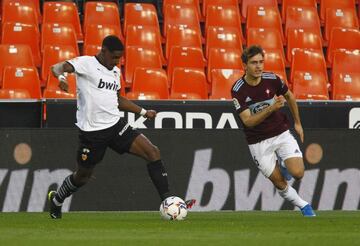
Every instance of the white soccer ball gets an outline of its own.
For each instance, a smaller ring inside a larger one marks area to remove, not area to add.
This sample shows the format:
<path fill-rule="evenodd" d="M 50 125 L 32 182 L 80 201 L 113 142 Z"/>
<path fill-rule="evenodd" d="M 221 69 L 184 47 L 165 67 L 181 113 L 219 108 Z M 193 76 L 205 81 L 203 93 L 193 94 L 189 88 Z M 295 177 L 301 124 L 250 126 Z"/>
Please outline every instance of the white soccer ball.
<path fill-rule="evenodd" d="M 168 220 L 183 220 L 187 215 L 187 207 L 185 202 L 181 198 L 174 196 L 172 196 L 167 198 L 161 203 L 160 208 L 160 214 L 163 219 Z"/>

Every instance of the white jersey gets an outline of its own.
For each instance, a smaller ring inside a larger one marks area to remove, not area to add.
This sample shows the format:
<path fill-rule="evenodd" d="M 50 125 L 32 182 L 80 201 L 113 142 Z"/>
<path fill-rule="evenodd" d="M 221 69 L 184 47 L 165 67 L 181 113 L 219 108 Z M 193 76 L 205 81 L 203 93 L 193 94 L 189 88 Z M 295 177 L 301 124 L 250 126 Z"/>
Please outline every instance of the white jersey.
<path fill-rule="evenodd" d="M 118 93 L 121 87 L 120 80 L 121 73 L 119 68 L 115 66 L 112 70 L 108 69 L 99 62 L 95 56 L 82 56 L 66 61 L 74 67 L 76 75 L 77 87 L 77 121 L 76 125 L 83 131 L 94 131 L 108 128 L 116 124 L 120 118 L 120 112 L 118 108 Z"/>

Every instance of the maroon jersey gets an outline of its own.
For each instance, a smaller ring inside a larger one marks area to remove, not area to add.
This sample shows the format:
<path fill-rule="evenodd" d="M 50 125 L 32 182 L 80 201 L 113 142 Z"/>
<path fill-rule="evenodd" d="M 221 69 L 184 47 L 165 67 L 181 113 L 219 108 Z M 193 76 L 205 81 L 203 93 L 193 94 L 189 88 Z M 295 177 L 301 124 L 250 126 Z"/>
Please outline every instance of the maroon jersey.
<path fill-rule="evenodd" d="M 279 77 L 272 73 L 264 72 L 258 85 L 254 86 L 249 85 L 245 80 L 245 75 L 234 83 L 231 92 L 235 108 L 238 114 L 247 109 L 250 109 L 251 114 L 255 114 L 274 103 L 274 96 L 284 95 L 288 90 L 287 86 Z M 244 124 L 244 131 L 249 144 L 253 144 L 272 137 L 276 136 L 289 129 L 289 122 L 285 114 L 279 111 L 275 111 L 262 122 L 254 127 L 246 127 Z"/>

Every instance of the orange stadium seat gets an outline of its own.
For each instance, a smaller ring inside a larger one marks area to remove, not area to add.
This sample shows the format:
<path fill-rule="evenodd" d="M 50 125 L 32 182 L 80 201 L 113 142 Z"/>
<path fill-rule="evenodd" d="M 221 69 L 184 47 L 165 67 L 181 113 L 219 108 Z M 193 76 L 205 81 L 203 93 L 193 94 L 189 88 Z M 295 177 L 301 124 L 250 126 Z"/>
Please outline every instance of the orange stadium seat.
<path fill-rule="evenodd" d="M 237 80 L 241 78 L 244 73 L 244 71 L 237 69 L 212 69 L 211 74 L 211 82 L 212 80 L 211 87 L 212 85 L 211 94 L 209 98 L 209 99 L 218 100 L 222 100 L 231 99 L 231 89 L 233 85 Z"/>
<path fill-rule="evenodd" d="M 242 4 L 241 13 L 243 18 L 247 19 L 248 9 L 249 6 L 253 6 L 272 7 L 277 8 L 278 4 L 276 0 L 242 0 Z"/>
<path fill-rule="evenodd" d="M 174 69 L 172 81 L 170 97 L 172 99 L 208 99 L 208 94 L 206 78 L 204 72 L 197 69 L 187 68 L 182 68 L 178 67 Z"/>
<path fill-rule="evenodd" d="M 125 75 L 126 87 L 129 87 L 132 83 L 135 70 L 139 67 L 142 68 L 162 68 L 162 63 L 161 58 L 157 50 L 153 49 L 137 47 L 133 47 L 129 46 L 131 47 L 126 47 L 125 58 Z"/>
<path fill-rule="evenodd" d="M 168 29 L 168 33 L 166 39 L 166 43 L 165 47 L 166 53 L 165 51 L 167 60 L 169 58 L 171 49 L 175 46 L 186 47 L 193 47 L 197 48 L 202 49 L 202 45 L 201 34 L 199 30 L 197 29 L 193 29 L 180 26 L 172 26 L 172 27 Z"/>
<path fill-rule="evenodd" d="M 3 69 L 7 66 L 35 66 L 33 59 L 31 50 L 29 46 L 27 45 L 9 45 L 1 44 L 0 47 L 0 81 L 1 82 L 3 73 Z M 0 87 L 1 87 L 1 83 L 0 82 Z"/>
<path fill-rule="evenodd" d="M 43 7 L 43 19 L 42 23 L 67 23 L 72 24 L 75 30 L 76 34 L 78 40 L 83 40 L 83 36 L 77 7 L 75 3 L 73 2 L 44 2 Z"/>
<path fill-rule="evenodd" d="M 39 68 L 41 64 L 40 41 L 40 35 L 39 30 L 37 25 L 32 24 L 28 24 L 14 23 L 7 22 L 2 25 L 2 39 L 1 44 L 21 44 L 28 45 L 31 49 L 34 60 L 35 65 Z"/>
<path fill-rule="evenodd" d="M 289 84 L 287 78 L 285 67 L 285 61 L 281 52 L 276 50 L 265 50 L 264 65 L 264 70 L 267 71 L 272 72 L 279 76 L 286 84 Z"/>
<path fill-rule="evenodd" d="M 178 67 L 187 68 L 193 68 L 202 71 L 204 71 L 206 65 L 202 51 L 200 48 L 190 47 L 183 47 L 175 46 L 171 49 L 168 63 L 167 72 L 169 80 L 170 81 L 172 81 L 173 73 L 174 69 Z"/>
<path fill-rule="evenodd" d="M 248 13 L 246 25 L 247 31 L 250 28 L 274 29 L 278 30 L 283 40 L 284 40 L 281 17 L 277 7 L 267 6 L 268 7 L 253 6 L 249 6 L 248 9 Z"/>
<path fill-rule="evenodd" d="M 211 71 L 214 69 L 233 69 L 244 70 L 243 65 L 241 58 L 242 50 L 240 49 L 210 49 L 209 54 L 208 64 L 207 71 L 208 80 L 211 81 Z"/>
<path fill-rule="evenodd" d="M 43 96 L 45 98 L 64 98 L 75 99 L 76 97 L 76 79 L 75 74 L 68 74 L 67 77 L 69 88 L 68 92 L 62 91 L 59 87 L 59 83 L 58 79 L 53 76 L 54 75 L 49 74 Z"/>
<path fill-rule="evenodd" d="M 50 71 L 50 67 L 55 64 L 64 61 L 71 59 L 77 56 L 76 50 L 71 46 L 56 46 L 48 45 L 44 47 L 42 64 L 41 73 L 41 80 L 46 81 L 48 77 Z"/>
<path fill-rule="evenodd" d="M 164 57 L 161 42 L 161 38 L 160 33 L 159 33 L 157 28 L 153 26 L 138 26 L 130 25 L 127 29 L 125 45 L 126 47 L 131 46 L 135 46 L 145 48 L 149 48 L 157 50 L 164 64 L 166 63 L 166 61 Z"/>
<path fill-rule="evenodd" d="M 238 29 L 241 36 L 243 42 L 243 37 L 241 25 L 241 21 L 239 11 L 237 7 L 229 5 L 230 6 L 219 6 L 209 5 L 205 21 L 205 37 L 207 34 L 207 30 L 210 26 L 227 27 L 233 27 Z"/>
<path fill-rule="evenodd" d="M 316 75 L 316 78 L 324 78 L 327 85 L 328 81 L 328 80 L 325 60 L 322 52 L 316 51 L 311 51 L 299 49 L 295 51 L 292 61 L 290 79 L 293 84 L 294 82 L 294 78 L 296 74 L 303 74 L 305 77 L 305 73 L 316 74 L 323 74 L 321 75 Z"/>
<path fill-rule="evenodd" d="M 317 12 L 317 9 L 313 7 L 288 7 L 286 12 L 285 33 L 285 37 L 287 37 L 289 28 L 296 29 L 310 29 L 314 31 L 312 32 L 317 32 L 321 35 L 320 22 Z"/>
<path fill-rule="evenodd" d="M 288 7 L 312 7 L 317 8 L 317 4 L 316 0 L 283 0 L 282 2 L 281 15 L 282 13 L 283 22 L 285 23 L 286 19 L 285 21 L 286 15 L 286 11 Z"/>
<path fill-rule="evenodd" d="M 332 64 L 333 54 L 333 53 L 337 51 L 341 51 L 350 50 L 348 51 L 356 50 L 360 49 L 360 31 L 356 29 L 350 29 L 334 28 L 332 31 L 327 51 L 327 61 Z"/>
<path fill-rule="evenodd" d="M 2 23 L 9 22 L 28 24 L 38 25 L 39 24 L 39 20 L 37 15 L 36 6 L 28 1 L 5 1 L 2 5 Z"/>
<path fill-rule="evenodd" d="M 315 50 L 321 52 L 322 52 L 322 41 L 320 36 L 319 33 L 312 31 L 314 30 L 294 29 L 289 29 L 288 31 L 287 48 L 287 59 L 291 62 L 295 50 L 298 49 L 304 49 Z"/>
<path fill-rule="evenodd" d="M 46 45 L 51 45 L 55 46 L 66 45 L 72 46 L 76 51 L 77 55 L 79 55 L 79 51 L 77 41 L 75 30 L 71 24 L 61 23 L 44 23 L 42 26 L 41 47 L 42 51 Z"/>
<path fill-rule="evenodd" d="M 86 35 L 86 27 L 91 24 L 102 25 L 113 25 L 118 26 L 121 31 L 120 17 L 119 12 L 118 5 L 112 2 L 86 2 L 85 5 L 85 9 L 83 25 L 84 34 Z M 123 40 L 123 38 L 121 35 L 121 40 Z"/>
<path fill-rule="evenodd" d="M 242 50 L 242 38 L 238 29 L 233 27 L 216 27 L 210 26 L 208 29 L 207 33 L 206 42 L 206 56 L 207 58 L 209 54 L 209 50 L 212 48 L 225 48 L 223 49 L 231 48 L 238 49 Z"/>
<path fill-rule="evenodd" d="M 143 97 L 148 94 L 152 95 L 156 95 L 157 99 L 169 99 L 169 85 L 166 72 L 162 69 L 150 68 L 137 68 L 134 73 L 134 77 L 132 85 L 131 92 L 126 95 L 129 97 L 136 99 Z"/>
<path fill-rule="evenodd" d="M 159 23 L 157 13 L 155 6 L 151 4 L 133 3 L 126 3 L 125 5 L 124 16 L 124 28 L 123 33 L 126 34 L 128 25 L 132 25 L 139 26 L 139 25 L 148 26 L 152 26 L 156 27 L 159 31 L 160 34 L 160 32 Z"/>
<path fill-rule="evenodd" d="M 189 5 L 194 7 L 197 11 L 198 16 L 201 21 L 202 17 L 202 16 L 200 8 L 200 1 L 198 0 L 163 0 L 163 6 L 162 11 L 164 16 L 166 8 L 167 5 Z"/>
<path fill-rule="evenodd" d="M 320 5 L 320 18 L 323 23 L 325 21 L 326 11 L 328 9 L 336 9 L 351 8 L 355 10 L 355 0 L 321 0 Z"/>
<path fill-rule="evenodd" d="M 239 1 L 237 0 L 203 0 L 202 5 L 202 14 L 205 18 L 207 14 L 207 12 L 208 6 L 212 5 L 217 6 L 233 6 L 237 8 L 239 8 Z"/>
<path fill-rule="evenodd" d="M 31 97 L 28 91 L 24 89 L 0 89 L 0 99 L 30 99 Z"/>
<path fill-rule="evenodd" d="M 323 73 L 316 72 L 312 72 L 296 71 L 294 75 L 293 82 L 292 91 L 297 99 L 318 100 L 327 100 L 329 99 L 327 87 L 326 78 Z"/>
<path fill-rule="evenodd" d="M 2 4 L 0 7 L 0 15 L 1 15 L 3 8 L 4 10 L 5 5 L 9 3 L 10 2 L 16 2 L 20 4 L 22 6 L 28 6 L 34 8 L 38 22 L 39 23 L 41 22 L 42 16 L 41 18 L 40 3 L 42 1 L 36 0 L 2 0 Z"/>
<path fill-rule="evenodd" d="M 285 60 L 285 56 L 283 46 L 282 37 L 280 33 L 277 29 L 271 28 L 249 28 L 247 31 L 247 44 L 248 46 L 253 45 L 260 45 L 264 50 L 269 51 L 275 51 L 282 55 L 282 60 L 286 61 Z"/>
<path fill-rule="evenodd" d="M 5 66 L 3 73 L 3 84 L 2 89 L 26 89 L 29 93 L 31 98 L 37 99 L 41 99 L 41 93 L 40 82 L 38 74 L 36 67 L 15 67 Z"/>
<path fill-rule="evenodd" d="M 98 53 L 98 52 L 101 48 L 102 42 L 105 37 L 109 35 L 115 35 L 119 37 L 121 39 L 122 37 L 121 32 L 121 28 L 120 30 L 119 26 L 113 25 L 109 25 L 105 24 L 101 25 L 93 24 L 91 24 L 86 27 L 85 38 L 84 36 L 83 54 L 86 55 L 94 55 Z"/>
<path fill-rule="evenodd" d="M 360 101 L 360 73 L 353 73 L 349 74 L 343 73 L 338 73 L 333 75 L 332 89 L 331 93 L 333 101 L 334 100 L 343 100 Z"/>
<path fill-rule="evenodd" d="M 337 74 L 348 74 L 359 73 L 360 63 L 360 51 L 358 50 L 356 51 L 351 51 L 335 52 L 334 55 L 333 64 L 332 75 Z"/>
<path fill-rule="evenodd" d="M 325 26 L 325 39 L 328 40 L 330 39 L 330 35 L 333 28 L 344 28 L 355 29 L 359 29 L 359 25 L 358 20 L 356 13 L 354 9 L 348 9 L 350 8 L 346 9 L 327 9 L 326 13 Z"/>
<path fill-rule="evenodd" d="M 190 5 L 167 5 L 165 11 L 164 15 L 164 19 L 163 32 L 165 38 L 167 35 L 168 30 L 173 26 L 180 26 L 197 30 L 201 33 L 199 16 L 198 17 L 196 8 Z"/>
<path fill-rule="evenodd" d="M 53 90 L 49 89 L 45 89 L 43 94 L 43 98 L 48 99 L 76 99 L 76 94 L 72 93 L 70 93 L 63 91 L 59 89 Z"/>

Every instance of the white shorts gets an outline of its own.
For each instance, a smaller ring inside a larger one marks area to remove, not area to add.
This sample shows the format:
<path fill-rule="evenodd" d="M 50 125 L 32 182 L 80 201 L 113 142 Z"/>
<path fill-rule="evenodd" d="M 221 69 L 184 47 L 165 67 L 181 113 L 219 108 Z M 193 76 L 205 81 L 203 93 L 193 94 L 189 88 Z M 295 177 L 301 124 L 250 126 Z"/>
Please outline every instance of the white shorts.
<path fill-rule="evenodd" d="M 267 177 L 271 175 L 274 169 L 276 164 L 276 160 L 283 161 L 289 158 L 296 157 L 303 157 L 300 149 L 297 142 L 289 130 L 287 130 L 279 135 L 262 141 L 258 143 L 249 145 L 249 148 L 253 159 L 262 173 Z"/>

